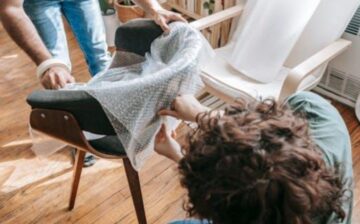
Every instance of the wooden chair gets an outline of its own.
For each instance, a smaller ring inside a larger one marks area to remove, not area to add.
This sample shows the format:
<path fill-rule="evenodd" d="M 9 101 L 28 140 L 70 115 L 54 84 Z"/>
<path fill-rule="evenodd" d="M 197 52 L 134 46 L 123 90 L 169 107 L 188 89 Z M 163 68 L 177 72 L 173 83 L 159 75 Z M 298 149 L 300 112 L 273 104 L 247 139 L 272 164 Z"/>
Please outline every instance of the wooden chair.
<path fill-rule="evenodd" d="M 107 136 L 97 140 L 87 141 L 76 119 L 72 113 L 66 111 L 49 109 L 41 109 L 35 108 L 31 111 L 30 118 L 30 123 L 32 128 L 45 134 L 60 140 L 64 141 L 78 149 L 76 155 L 74 166 L 74 170 L 69 205 L 69 210 L 72 210 L 74 207 L 81 174 L 83 166 L 85 154 L 87 152 L 91 153 L 101 158 L 110 159 L 122 159 L 127 177 L 136 213 L 139 223 L 146 223 L 146 219 L 140 184 L 138 173 L 133 168 L 120 142 L 118 141 L 116 136 Z"/>
<path fill-rule="evenodd" d="M 63 141 L 77 148 L 77 152 L 73 170 L 73 177 L 69 205 L 69 211 L 74 208 L 78 188 L 85 154 L 87 152 L 106 159 L 122 159 L 130 189 L 138 221 L 141 224 L 147 224 L 139 177 L 137 171 L 133 169 L 122 145 L 117 136 L 100 104 L 90 95 L 83 91 L 63 91 L 42 90 L 31 93 L 27 99 L 28 104 L 33 108 L 30 115 L 30 124 L 33 129 L 55 138 Z M 115 39 L 116 46 L 118 51 L 127 51 L 142 56 L 150 49 L 150 45 L 153 40 L 162 34 L 162 30 L 153 22 L 149 20 L 136 20 L 123 25 L 118 28 Z M 83 134 L 83 130 L 104 136 L 103 138 L 88 141 Z M 114 58 L 119 58 L 118 52 Z M 113 65 L 118 64 L 114 61 Z"/>
<path fill-rule="evenodd" d="M 298 91 L 311 89 L 317 85 L 323 74 L 329 61 L 333 59 L 344 51 L 350 46 L 351 42 L 343 39 L 339 39 L 334 41 L 314 54 L 310 55 L 302 62 L 290 68 L 285 64 L 278 78 L 269 83 L 262 83 L 255 81 L 239 72 L 229 65 L 226 60 L 230 55 L 231 49 L 234 46 L 230 43 L 226 46 L 215 50 L 216 55 L 202 71 L 202 78 L 206 86 L 205 91 L 227 102 L 233 102 L 235 98 L 241 97 L 248 98 L 264 98 L 271 97 L 282 101 L 292 94 Z M 242 15 L 243 9 L 243 5 L 238 5 L 228 9 L 190 23 L 195 28 L 201 30 L 222 22 Z"/>

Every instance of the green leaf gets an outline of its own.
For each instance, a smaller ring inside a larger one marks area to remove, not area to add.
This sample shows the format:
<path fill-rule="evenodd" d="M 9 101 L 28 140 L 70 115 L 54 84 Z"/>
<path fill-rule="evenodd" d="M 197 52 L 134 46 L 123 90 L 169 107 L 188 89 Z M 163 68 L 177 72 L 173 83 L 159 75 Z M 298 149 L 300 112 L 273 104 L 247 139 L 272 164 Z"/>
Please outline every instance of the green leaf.
<path fill-rule="evenodd" d="M 105 0 L 99 0 L 100 9 L 101 9 L 103 15 L 106 15 L 113 14 L 114 10 L 112 6 L 113 5 L 111 5 Z"/>
<path fill-rule="evenodd" d="M 204 2 L 203 6 L 205 9 L 209 9 L 210 5 L 209 2 Z"/>

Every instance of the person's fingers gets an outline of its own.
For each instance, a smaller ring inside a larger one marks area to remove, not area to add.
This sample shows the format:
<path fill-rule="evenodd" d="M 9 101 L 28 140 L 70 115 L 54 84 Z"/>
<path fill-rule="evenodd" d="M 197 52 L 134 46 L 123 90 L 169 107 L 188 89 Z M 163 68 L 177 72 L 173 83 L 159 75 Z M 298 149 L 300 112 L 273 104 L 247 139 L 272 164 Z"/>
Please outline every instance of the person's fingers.
<path fill-rule="evenodd" d="M 57 86 L 58 84 L 59 88 L 64 88 L 66 84 L 66 80 L 64 76 L 61 74 L 56 74 L 55 79 L 56 77 Z"/>
<path fill-rule="evenodd" d="M 162 133 L 160 132 L 158 132 L 155 138 L 155 142 L 157 143 L 161 143 L 159 142 L 163 141 L 164 138 Z"/>
<path fill-rule="evenodd" d="M 66 83 L 74 83 L 75 82 L 75 78 L 71 75 L 71 73 L 66 72 L 64 76 L 65 78 Z"/>
<path fill-rule="evenodd" d="M 164 109 L 162 111 L 161 109 L 158 113 L 158 115 L 163 116 L 171 116 L 177 118 L 178 116 L 177 112 L 172 110 Z"/>
<path fill-rule="evenodd" d="M 46 89 L 51 89 L 51 86 L 49 84 L 49 80 L 47 78 L 43 78 L 45 79 L 42 79 L 41 84 L 42 82 L 43 87 Z"/>
<path fill-rule="evenodd" d="M 160 129 L 160 131 L 162 134 L 166 133 L 166 126 L 163 122 Z"/>
<path fill-rule="evenodd" d="M 75 83 L 75 79 L 71 74 L 68 79 L 65 81 L 68 83 Z"/>
<path fill-rule="evenodd" d="M 177 136 L 176 130 L 175 132 L 174 129 L 171 133 L 171 137 L 174 138 L 178 137 Z"/>
<path fill-rule="evenodd" d="M 51 89 L 56 89 L 57 87 L 57 85 L 55 75 L 54 73 L 50 72 L 48 76 L 49 76 L 50 81 Z"/>
<path fill-rule="evenodd" d="M 176 97 L 175 100 L 172 101 L 170 107 L 171 110 L 176 111 L 175 105 L 176 105 L 178 99 Z"/>
<path fill-rule="evenodd" d="M 158 25 L 161 27 L 165 34 L 169 33 L 170 31 L 170 29 L 165 18 L 162 16 L 159 18 L 158 19 Z"/>
<path fill-rule="evenodd" d="M 72 83 L 76 81 L 72 75 L 63 69 L 58 68 L 54 67 L 56 68 L 50 68 L 43 76 L 41 80 L 41 84 L 47 89 L 57 89 L 64 88 L 67 82 L 68 83 Z"/>
<path fill-rule="evenodd" d="M 166 128 L 166 124 L 162 124 L 164 125 L 164 134 L 167 139 L 170 139 L 171 137 L 171 132 L 169 132 L 167 126 Z"/>
<path fill-rule="evenodd" d="M 187 23 L 187 20 L 181 16 L 181 15 L 177 13 L 173 13 L 170 17 L 171 21 L 181 21 Z"/>
<path fill-rule="evenodd" d="M 42 85 L 45 89 L 48 89 L 49 87 L 47 78 L 46 74 L 44 74 L 41 79 L 40 81 Z"/>
<path fill-rule="evenodd" d="M 165 136 L 164 137 L 165 130 L 165 126 L 166 125 L 162 124 L 156 136 L 156 138 L 158 141 L 164 138 Z"/>
<path fill-rule="evenodd" d="M 163 132 L 163 124 L 162 124 L 157 134 L 157 136 L 160 136 Z"/>
<path fill-rule="evenodd" d="M 56 84 L 54 80 L 53 76 L 51 72 L 49 72 L 45 74 L 44 77 L 46 84 L 47 88 L 46 86 L 46 89 L 55 89 L 55 84 Z"/>

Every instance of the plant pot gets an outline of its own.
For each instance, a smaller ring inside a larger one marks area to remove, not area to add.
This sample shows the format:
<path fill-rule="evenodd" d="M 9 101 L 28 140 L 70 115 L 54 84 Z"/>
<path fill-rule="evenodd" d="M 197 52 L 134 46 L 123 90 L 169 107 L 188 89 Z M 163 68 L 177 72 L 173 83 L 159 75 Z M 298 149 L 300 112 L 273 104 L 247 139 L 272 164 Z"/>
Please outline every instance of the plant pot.
<path fill-rule="evenodd" d="M 124 23 L 130 20 L 138 18 L 143 18 L 145 15 L 145 13 L 139 6 L 135 5 L 125 5 L 121 4 L 122 1 L 117 0 L 114 2 L 114 6 L 116 10 L 118 18 L 122 23 Z"/>

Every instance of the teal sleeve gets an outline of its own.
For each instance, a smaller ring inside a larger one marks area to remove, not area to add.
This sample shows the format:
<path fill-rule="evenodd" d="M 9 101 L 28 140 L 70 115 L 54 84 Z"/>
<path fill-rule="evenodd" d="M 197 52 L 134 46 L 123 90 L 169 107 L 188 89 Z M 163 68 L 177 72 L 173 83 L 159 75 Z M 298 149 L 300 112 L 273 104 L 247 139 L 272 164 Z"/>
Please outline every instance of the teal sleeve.
<path fill-rule="evenodd" d="M 349 190 L 345 193 L 349 199 L 342 205 L 347 214 L 347 216 L 343 223 L 351 223 L 351 219 L 353 195 L 352 182 L 353 182 L 352 159 L 351 146 L 351 142 L 349 134 L 345 124 L 341 116 L 335 108 L 326 100 L 317 94 L 309 92 L 300 92 L 288 98 L 288 105 L 296 112 L 302 113 L 308 121 L 311 136 L 322 152 L 324 156 L 324 159 L 327 165 L 333 167 L 339 166 L 346 182 L 345 187 Z M 334 218 L 332 215 L 327 223 L 334 223 Z"/>

